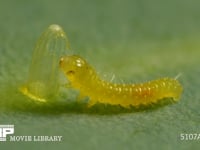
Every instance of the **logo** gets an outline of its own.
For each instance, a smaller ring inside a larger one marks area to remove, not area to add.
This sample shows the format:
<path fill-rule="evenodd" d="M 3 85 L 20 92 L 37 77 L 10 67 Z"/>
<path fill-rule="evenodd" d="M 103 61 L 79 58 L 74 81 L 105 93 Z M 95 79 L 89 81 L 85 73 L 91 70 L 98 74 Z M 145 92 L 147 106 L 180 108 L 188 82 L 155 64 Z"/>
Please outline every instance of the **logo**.
<path fill-rule="evenodd" d="M 14 134 L 14 125 L 0 125 L 0 141 L 6 141 L 6 139 L 7 135 Z"/>
<path fill-rule="evenodd" d="M 2 141 L 19 142 L 27 142 L 31 141 L 36 142 L 61 142 L 63 137 L 58 135 L 37 135 L 39 136 L 35 135 L 34 136 L 28 135 L 12 135 L 10 134 L 14 134 L 14 125 L 0 125 L 0 142 Z M 7 135 L 11 135 L 9 136 L 7 138 Z"/>

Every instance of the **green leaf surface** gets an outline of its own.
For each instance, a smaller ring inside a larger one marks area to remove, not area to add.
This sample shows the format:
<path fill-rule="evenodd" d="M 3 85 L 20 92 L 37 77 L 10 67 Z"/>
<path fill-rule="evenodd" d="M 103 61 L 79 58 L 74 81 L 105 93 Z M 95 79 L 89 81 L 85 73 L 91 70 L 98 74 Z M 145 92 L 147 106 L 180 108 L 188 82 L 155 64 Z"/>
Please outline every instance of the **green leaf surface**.
<path fill-rule="evenodd" d="M 199 104 L 200 96 L 199 92 L 200 82 L 199 76 L 200 74 L 199 66 L 200 60 L 200 1 L 196 0 L 189 1 L 187 0 L 170 0 L 166 1 L 160 0 L 154 0 L 150 1 L 146 0 L 75 0 L 36 0 L 32 1 L 22 0 L 15 1 L 7 0 L 0 0 L 0 124 L 15 124 L 15 135 L 62 135 L 64 139 L 60 142 L 0 142 L 1 149 L 65 149 L 91 149 L 95 150 L 102 149 L 146 149 L 150 150 L 161 149 L 165 150 L 172 149 L 200 149 L 199 140 L 181 140 L 181 133 L 195 133 L 200 134 L 200 102 Z M 162 77 L 174 77 L 180 73 L 183 74 L 179 79 L 184 89 L 181 99 L 178 103 L 171 103 L 166 105 L 162 105 L 155 108 L 143 109 L 139 111 L 135 110 L 125 110 L 120 107 L 106 106 L 96 106 L 88 110 L 85 106 L 75 102 L 64 101 L 45 104 L 36 103 L 20 93 L 18 89 L 26 80 L 34 45 L 42 32 L 51 24 L 60 24 L 67 33 L 72 48 L 75 53 L 87 59 L 90 64 L 96 68 L 97 72 L 106 79 L 110 80 L 113 74 L 116 75 L 115 82 L 134 83 L 138 83 Z"/>

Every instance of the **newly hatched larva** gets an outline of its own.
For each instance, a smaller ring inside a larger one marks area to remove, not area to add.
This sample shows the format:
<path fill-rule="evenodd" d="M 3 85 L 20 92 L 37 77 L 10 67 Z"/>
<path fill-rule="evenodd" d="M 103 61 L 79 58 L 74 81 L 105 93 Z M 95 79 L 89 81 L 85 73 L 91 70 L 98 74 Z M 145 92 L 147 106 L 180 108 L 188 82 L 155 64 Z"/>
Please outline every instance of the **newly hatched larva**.
<path fill-rule="evenodd" d="M 176 101 L 179 99 L 182 92 L 182 87 L 179 82 L 175 79 L 169 78 L 164 78 L 143 83 L 139 84 L 116 84 L 108 82 L 103 80 L 97 75 L 95 70 L 81 57 L 76 55 L 69 56 L 65 56 L 60 59 L 60 67 L 66 76 L 70 83 L 72 87 L 79 90 L 81 96 L 88 96 L 90 99 L 89 106 L 91 106 L 98 102 L 107 104 L 116 105 L 120 105 L 124 107 L 144 105 L 148 105 L 152 103 L 156 103 L 160 100 L 164 98 L 172 98 Z"/>

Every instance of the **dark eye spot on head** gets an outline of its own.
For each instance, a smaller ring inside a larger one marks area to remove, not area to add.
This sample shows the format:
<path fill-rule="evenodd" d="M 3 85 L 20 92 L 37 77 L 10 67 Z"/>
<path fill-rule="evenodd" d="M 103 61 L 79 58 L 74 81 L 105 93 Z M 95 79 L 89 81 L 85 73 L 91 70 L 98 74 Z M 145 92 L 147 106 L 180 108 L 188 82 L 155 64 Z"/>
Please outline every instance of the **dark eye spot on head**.
<path fill-rule="evenodd" d="M 75 72 L 71 70 L 66 73 L 69 75 L 74 75 L 75 73 Z"/>

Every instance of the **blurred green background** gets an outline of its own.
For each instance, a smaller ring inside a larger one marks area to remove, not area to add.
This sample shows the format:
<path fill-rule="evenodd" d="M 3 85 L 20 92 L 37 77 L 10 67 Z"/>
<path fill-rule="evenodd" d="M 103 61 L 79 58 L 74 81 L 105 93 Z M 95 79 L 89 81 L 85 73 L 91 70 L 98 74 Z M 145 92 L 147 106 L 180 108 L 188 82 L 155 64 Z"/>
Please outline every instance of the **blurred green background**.
<path fill-rule="evenodd" d="M 200 102 L 200 94 L 199 89 L 200 81 L 199 77 L 200 73 L 199 67 L 200 59 L 200 1 L 196 0 L 170 0 L 166 1 L 162 0 L 78 0 L 36 0 L 32 1 L 24 0 L 13 1 L 9 0 L 0 0 L 0 124 L 15 124 L 15 135 L 63 135 L 63 141 L 58 143 L 50 142 L 0 142 L 0 148 L 29 149 L 118 149 L 161 149 L 165 150 L 172 149 L 200 149 L 199 140 L 187 141 L 180 141 L 180 133 L 200 133 Z M 174 77 L 181 72 L 182 76 L 179 79 L 185 90 L 179 103 L 162 106 L 155 109 L 147 109 L 140 111 L 134 111 L 118 110 L 118 108 L 108 107 L 103 106 L 97 109 L 87 110 L 81 105 L 56 102 L 54 104 L 44 105 L 37 104 L 18 92 L 18 87 L 26 81 L 29 66 L 34 45 L 40 35 L 49 25 L 55 23 L 61 25 L 67 33 L 71 46 L 75 53 L 80 55 L 87 59 L 90 64 L 94 66 L 99 73 L 105 78 L 109 80 L 113 74 L 116 76 L 115 82 L 138 83 L 162 77 Z"/>

